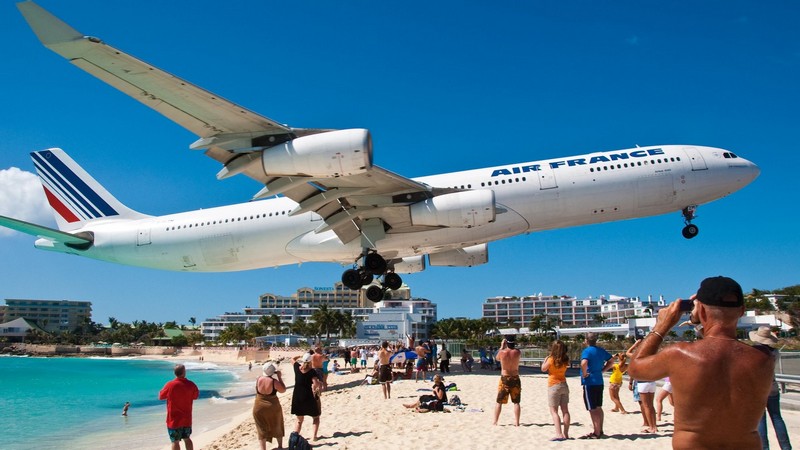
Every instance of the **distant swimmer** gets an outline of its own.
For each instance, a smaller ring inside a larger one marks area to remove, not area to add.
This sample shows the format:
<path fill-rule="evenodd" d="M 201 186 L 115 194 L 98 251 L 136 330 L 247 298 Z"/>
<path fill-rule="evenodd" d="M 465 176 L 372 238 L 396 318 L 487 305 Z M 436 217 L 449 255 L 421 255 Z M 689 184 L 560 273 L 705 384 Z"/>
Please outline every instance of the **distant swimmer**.
<path fill-rule="evenodd" d="M 128 410 L 130 406 L 130 402 L 126 402 L 123 407 L 122 414 L 122 416 L 127 416 Z"/>

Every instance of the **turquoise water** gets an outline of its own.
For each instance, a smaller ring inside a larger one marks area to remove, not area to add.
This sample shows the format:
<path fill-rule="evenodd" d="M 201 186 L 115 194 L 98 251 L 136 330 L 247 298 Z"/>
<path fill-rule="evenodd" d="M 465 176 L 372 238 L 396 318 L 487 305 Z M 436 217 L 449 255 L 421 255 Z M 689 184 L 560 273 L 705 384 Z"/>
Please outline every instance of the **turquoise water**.
<path fill-rule="evenodd" d="M 0 357 L 0 422 L 3 449 L 50 448 L 131 448 L 130 437 L 136 437 L 136 448 L 162 448 L 169 443 L 165 428 L 165 404 L 157 398 L 161 387 L 174 377 L 172 369 L 176 361 L 159 361 L 111 358 L 46 358 Z M 211 363 L 186 362 L 187 376 L 199 386 L 201 400 L 195 403 L 195 432 L 198 427 L 198 412 L 221 403 L 236 403 L 224 399 L 238 378 L 234 372 L 222 369 Z M 122 407 L 126 401 L 131 402 L 128 417 L 121 417 Z"/>

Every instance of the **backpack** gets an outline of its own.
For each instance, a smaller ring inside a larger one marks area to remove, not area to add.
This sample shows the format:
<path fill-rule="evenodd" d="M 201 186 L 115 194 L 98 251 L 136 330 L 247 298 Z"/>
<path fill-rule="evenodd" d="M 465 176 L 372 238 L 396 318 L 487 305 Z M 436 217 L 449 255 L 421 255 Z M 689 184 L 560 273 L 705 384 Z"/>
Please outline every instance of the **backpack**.
<path fill-rule="evenodd" d="M 288 445 L 288 450 L 310 450 L 311 447 L 307 440 L 296 432 L 293 431 L 290 435 Z"/>

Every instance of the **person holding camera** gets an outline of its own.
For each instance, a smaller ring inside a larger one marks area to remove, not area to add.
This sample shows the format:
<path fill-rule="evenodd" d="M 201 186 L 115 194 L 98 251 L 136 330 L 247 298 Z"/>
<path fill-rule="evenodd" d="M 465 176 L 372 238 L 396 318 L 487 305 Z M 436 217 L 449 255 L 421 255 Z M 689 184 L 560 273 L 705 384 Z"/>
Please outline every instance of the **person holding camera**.
<path fill-rule="evenodd" d="M 766 406 L 772 383 L 774 358 L 766 346 L 750 346 L 736 339 L 737 324 L 745 309 L 741 286 L 732 279 L 719 276 L 703 280 L 696 294 L 692 296 L 691 322 L 703 326 L 703 339 L 695 342 L 675 343 L 658 351 L 664 337 L 682 319 L 681 302 L 676 301 L 659 311 L 656 325 L 640 346 L 637 356 L 629 365 L 629 375 L 637 379 L 659 379 L 670 376 L 674 397 L 674 429 L 672 444 L 675 449 L 719 448 L 761 449 L 761 441 L 757 429 Z"/>
<path fill-rule="evenodd" d="M 497 401 L 495 408 L 494 421 L 493 425 L 497 425 L 503 404 L 507 404 L 510 397 L 514 406 L 515 426 L 520 426 L 520 413 L 521 385 L 519 374 L 519 365 L 521 354 L 520 350 L 515 348 L 515 341 L 512 339 L 503 339 L 499 350 L 496 357 L 501 365 L 501 376 L 498 387 Z"/>

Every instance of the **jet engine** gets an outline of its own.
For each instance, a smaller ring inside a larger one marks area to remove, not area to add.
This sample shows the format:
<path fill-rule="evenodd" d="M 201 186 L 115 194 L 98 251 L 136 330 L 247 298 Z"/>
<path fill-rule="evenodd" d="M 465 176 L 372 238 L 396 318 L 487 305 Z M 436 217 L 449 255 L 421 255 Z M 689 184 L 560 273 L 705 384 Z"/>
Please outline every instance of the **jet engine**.
<path fill-rule="evenodd" d="M 436 253 L 429 254 L 429 265 L 434 266 L 469 267 L 484 264 L 488 262 L 488 247 L 485 243 L 468 247 Z"/>
<path fill-rule="evenodd" d="M 372 144 L 369 131 L 365 129 L 348 129 L 300 137 L 267 149 L 262 152 L 262 163 L 265 174 L 269 176 L 305 176 L 321 178 L 327 178 L 358 174 L 370 169 L 372 165 Z"/>
<path fill-rule="evenodd" d="M 412 225 L 469 228 L 483 225 L 494 222 L 496 214 L 494 190 L 472 190 L 441 195 L 410 205 L 410 212 Z"/>

